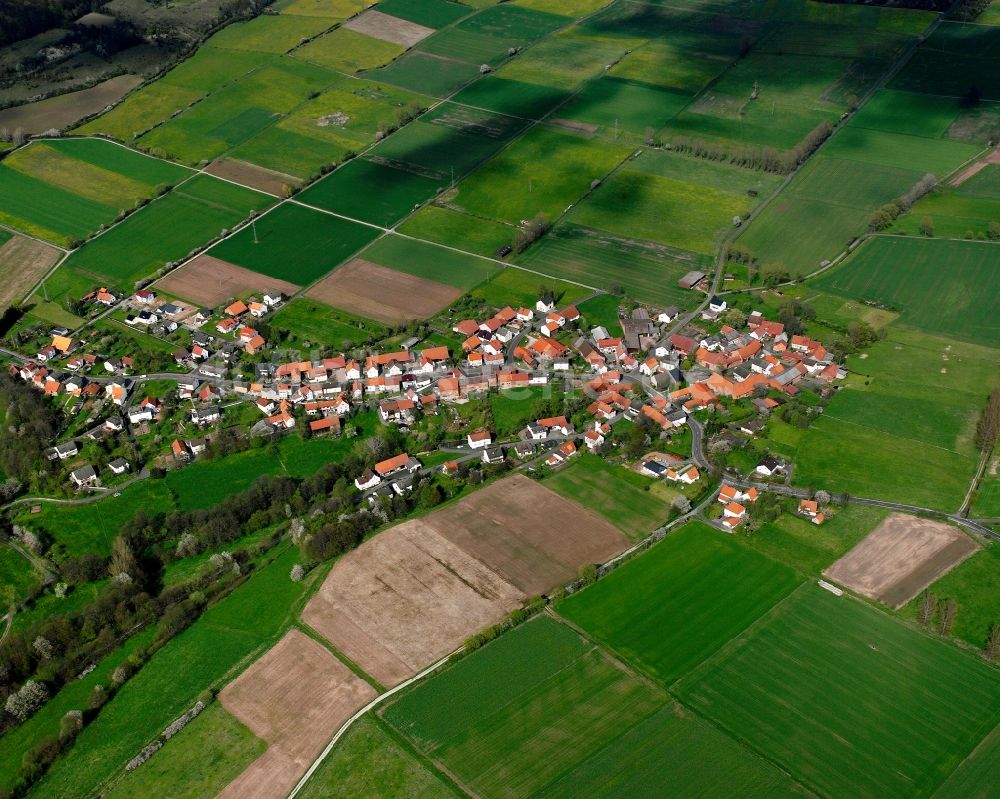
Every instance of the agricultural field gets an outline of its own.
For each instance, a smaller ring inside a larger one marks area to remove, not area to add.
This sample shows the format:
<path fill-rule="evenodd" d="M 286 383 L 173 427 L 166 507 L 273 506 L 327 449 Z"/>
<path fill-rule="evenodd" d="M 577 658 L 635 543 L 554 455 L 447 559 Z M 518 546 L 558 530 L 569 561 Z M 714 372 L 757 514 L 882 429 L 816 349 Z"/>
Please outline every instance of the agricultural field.
<path fill-rule="evenodd" d="M 287 331 L 289 336 L 287 343 L 293 346 L 332 346 L 351 349 L 343 346 L 350 340 L 352 346 L 383 336 L 386 330 L 376 322 L 340 312 L 320 303 L 304 298 L 299 298 L 280 309 L 271 320 L 272 327 Z"/>
<path fill-rule="evenodd" d="M 493 75 L 489 75 L 464 88 L 453 97 L 454 102 L 491 110 L 496 112 L 533 120 L 540 119 L 570 96 L 568 91 L 546 85 L 525 82 Z"/>
<path fill-rule="evenodd" d="M 572 90 L 585 80 L 596 80 L 604 74 L 606 66 L 617 62 L 625 55 L 630 45 L 636 44 L 632 40 L 618 37 L 602 37 L 577 25 L 566 29 L 537 43 L 527 51 L 503 66 L 498 73 L 500 79 L 554 89 Z M 602 94 L 603 89 L 586 87 L 583 93 L 590 96 L 582 102 L 575 100 L 571 104 L 578 112 L 597 111 L 594 98 Z M 652 99 L 656 90 L 649 86 L 650 92 L 635 91 L 636 98 Z M 644 111 L 655 116 L 661 112 L 653 104 L 647 104 Z M 615 99 L 613 94 L 608 99 Z"/>
<path fill-rule="evenodd" d="M 387 236 L 378 240 L 361 252 L 359 257 L 395 270 L 465 290 L 471 289 L 504 267 L 496 262 L 454 250 L 402 236 Z"/>
<path fill-rule="evenodd" d="M 399 232 L 420 239 L 457 248 L 480 256 L 493 257 L 502 247 L 511 245 L 516 230 L 515 226 L 471 215 L 432 203 L 425 206 L 405 220 L 398 228 Z"/>
<path fill-rule="evenodd" d="M 589 508 L 604 517 L 632 539 L 642 538 L 664 523 L 670 512 L 669 505 L 650 491 L 654 479 L 611 464 L 597 456 L 585 454 L 544 481 L 544 485 L 552 490 Z"/>
<path fill-rule="evenodd" d="M 22 300 L 39 279 L 42 279 L 63 255 L 59 250 L 34 239 L 10 234 L 0 228 L 0 309 L 5 309 L 9 304 Z"/>
<path fill-rule="evenodd" d="M 976 343 L 1000 341 L 1000 298 L 989 292 L 979 292 L 979 287 L 989 285 L 1000 277 L 999 246 L 974 242 L 916 239 L 901 237 L 878 237 L 866 243 L 841 266 L 823 275 L 814 285 L 837 295 L 870 302 L 900 311 L 900 322 L 931 333 Z M 900 280 L 900 268 L 905 268 L 906 280 Z"/>
<path fill-rule="evenodd" d="M 804 784 L 829 795 L 877 796 L 896 795 L 930 795 L 1000 720 L 1000 674 L 977 658 L 916 631 L 865 604 L 809 585 L 803 587 L 682 680 L 676 688 L 682 700 L 741 740 L 751 740 L 762 753 L 792 771 Z"/>
<path fill-rule="evenodd" d="M 362 225 L 294 203 L 284 203 L 209 250 L 212 256 L 252 270 L 261 274 L 297 285 L 310 285 L 374 239 L 378 233 L 376 229 Z"/>
<path fill-rule="evenodd" d="M 508 305 L 514 307 L 533 306 L 542 288 L 553 292 L 558 306 L 570 305 L 592 294 L 592 289 L 576 284 L 554 279 L 545 274 L 509 266 L 473 290 L 472 295 L 498 308 Z"/>
<path fill-rule="evenodd" d="M 890 84 L 889 88 L 956 97 L 966 97 L 973 86 L 977 88 L 979 97 L 990 100 L 1000 100 L 1000 74 L 996 46 L 1000 38 L 1000 30 L 988 26 L 951 22 L 945 22 L 937 28 Z"/>
<path fill-rule="evenodd" d="M 188 301 L 197 306 L 212 308 L 231 298 L 242 297 L 266 291 L 279 291 L 287 296 L 295 293 L 300 288 L 296 284 L 264 276 L 259 272 L 240 267 L 207 254 L 201 254 L 156 282 L 157 288 L 168 294 Z"/>
<path fill-rule="evenodd" d="M 311 580 L 294 584 L 287 576 L 298 554 L 293 548 L 286 550 L 218 604 L 208 608 L 198 620 L 159 651 L 103 709 L 99 717 L 83 731 L 71 751 L 55 765 L 29 795 L 36 797 L 57 795 L 69 798 L 90 796 L 120 771 L 122 766 L 171 721 L 193 705 L 202 689 L 219 685 L 233 669 L 278 637 L 295 605 L 311 586 Z M 212 764 L 202 761 L 198 768 L 211 768 Z"/>
<path fill-rule="evenodd" d="M 194 249 L 246 218 L 253 211 L 261 211 L 271 204 L 273 198 L 205 175 L 199 175 L 141 209 L 120 224 L 89 242 L 69 258 L 60 269 L 82 273 L 96 280 L 107 280 L 112 285 L 129 291 L 135 281 L 148 276 L 168 263 L 182 259 Z"/>
<path fill-rule="evenodd" d="M 350 74 L 381 66 L 405 51 L 405 47 L 376 39 L 364 34 L 344 27 L 340 27 L 310 42 L 296 51 L 295 57 L 335 70 Z"/>
<path fill-rule="evenodd" d="M 975 425 L 981 408 L 983 388 L 993 383 L 1000 356 L 996 350 L 891 326 L 886 340 L 847 360 L 848 371 L 861 377 L 836 395 L 819 419 L 812 423 L 798 451 L 795 480 L 801 484 L 864 496 L 887 499 L 951 512 L 958 509 L 972 476 L 978 455 L 973 442 Z"/>
<path fill-rule="evenodd" d="M 700 522 L 691 522 L 636 558 L 628 562 L 586 590 L 567 598 L 556 607 L 559 613 L 662 684 L 670 685 L 791 593 L 801 580 L 791 569 L 760 554 Z"/>
<path fill-rule="evenodd" d="M 40 583 L 40 577 L 31 562 L 11 547 L 4 545 L 0 550 L 0 579 L 2 585 L 12 587 L 16 599 L 24 598 Z M 2 613 L 6 614 L 8 609 L 4 608 Z"/>

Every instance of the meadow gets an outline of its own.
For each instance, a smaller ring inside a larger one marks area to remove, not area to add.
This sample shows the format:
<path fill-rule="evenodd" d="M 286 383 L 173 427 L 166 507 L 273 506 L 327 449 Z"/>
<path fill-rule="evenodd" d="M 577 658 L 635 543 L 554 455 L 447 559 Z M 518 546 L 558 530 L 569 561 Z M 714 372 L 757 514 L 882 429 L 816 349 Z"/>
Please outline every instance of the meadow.
<path fill-rule="evenodd" d="M 918 632 L 860 601 L 833 595 L 811 585 L 805 586 L 682 680 L 676 689 L 683 701 L 739 738 L 752 741 L 761 752 L 789 768 L 805 785 L 828 795 L 858 796 L 929 795 L 1000 720 L 1000 674 L 967 653 Z"/>
<path fill-rule="evenodd" d="M 64 246 L 93 233 L 99 226 L 112 220 L 118 210 L 111 206 L 83 198 L 18 171 L 7 165 L 0 165 L 0 223 L 8 225 L 30 235 Z"/>
<path fill-rule="evenodd" d="M 990 799 L 996 795 L 995 768 L 1000 756 L 1000 725 L 982 741 L 977 748 L 949 777 L 934 794 L 935 799 L 966 799 L 971 796 L 980 799 Z"/>
<path fill-rule="evenodd" d="M 237 668 L 276 639 L 314 580 L 295 583 L 288 578 L 289 569 L 298 559 L 298 551 L 291 547 L 247 579 L 232 594 L 206 610 L 198 620 L 157 652 L 103 709 L 99 717 L 84 729 L 73 747 L 33 789 L 29 796 L 88 797 L 119 772 L 124 764 L 171 721 L 193 705 L 202 689 L 217 687 Z M 206 777 L 191 771 L 190 780 Z M 199 762 L 200 769 L 211 765 Z"/>
<path fill-rule="evenodd" d="M 569 92 L 564 89 L 492 75 L 488 75 L 464 88 L 454 96 L 453 101 L 527 119 L 540 119 L 558 105 L 567 99 Z"/>
<path fill-rule="evenodd" d="M 220 242 L 209 250 L 212 256 L 248 268 L 265 275 L 304 286 L 317 280 L 374 239 L 380 233 L 376 229 L 361 225 L 291 202 L 281 205 L 232 236 Z"/>
<path fill-rule="evenodd" d="M 349 341 L 353 347 L 371 338 L 381 337 L 385 331 L 382 325 L 374 321 L 352 316 L 307 298 L 298 298 L 283 307 L 271 320 L 272 327 L 287 331 L 290 337 L 282 344 L 294 347 L 330 347 L 351 349 L 342 345 Z"/>
<path fill-rule="evenodd" d="M 993 27 L 944 21 L 933 33 L 926 42 L 889 84 L 890 88 L 963 98 L 974 85 L 983 99 L 1000 100 L 1000 66 L 996 52 L 997 42 L 1000 42 L 1000 31 Z"/>
<path fill-rule="evenodd" d="M 369 76 L 372 80 L 382 81 L 401 88 L 440 98 L 446 97 L 472 81 L 479 75 L 478 66 L 457 60 L 439 57 L 411 50 L 387 66 L 371 72 Z"/>
<path fill-rule="evenodd" d="M 864 163 L 933 173 L 940 178 L 945 176 L 981 152 L 981 147 L 960 142 L 848 126 L 838 133 L 823 150 L 825 155 L 855 160 Z"/>
<path fill-rule="evenodd" d="M 389 227 L 412 211 L 414 207 L 430 199 L 443 184 L 443 180 L 364 159 L 354 159 L 298 195 L 298 201 L 339 214 L 381 226 Z"/>
<path fill-rule="evenodd" d="M 572 304 L 593 293 L 588 288 L 513 267 L 509 267 L 489 278 L 472 291 L 472 295 L 495 307 L 511 306 L 515 308 L 526 307 L 533 308 L 543 288 L 553 293 L 560 307 Z"/>
<path fill-rule="evenodd" d="M 967 186 L 973 183 L 974 178 L 957 190 L 941 189 L 926 197 L 915 205 L 910 213 L 899 217 L 891 229 L 892 232 L 914 236 L 922 236 L 924 221 L 929 219 L 935 237 L 974 239 L 981 241 L 988 239 L 991 225 L 1000 221 L 1000 198 L 972 196 Z"/>
<path fill-rule="evenodd" d="M 577 502 L 604 517 L 635 541 L 642 538 L 664 523 L 671 512 L 669 505 L 650 491 L 654 479 L 609 462 L 595 455 L 583 454 L 570 464 L 546 479 L 544 484 L 554 491 Z"/>
<path fill-rule="evenodd" d="M 726 67 L 731 59 L 726 56 L 706 57 L 705 53 L 694 53 L 667 41 L 655 40 L 634 50 L 611 70 L 610 75 L 658 86 L 665 89 L 694 95 Z"/>
<path fill-rule="evenodd" d="M 691 101 L 689 96 L 646 84 L 613 77 L 604 77 L 590 83 L 568 103 L 557 111 L 559 119 L 573 120 L 596 126 L 601 136 L 618 138 L 625 134 L 631 134 L 628 138 L 637 142 L 644 140 L 647 128 L 659 129 L 665 125 Z"/>
<path fill-rule="evenodd" d="M 434 204 L 428 204 L 406 219 L 398 228 L 400 232 L 413 237 L 451 246 L 482 256 L 493 257 L 502 247 L 511 245 L 515 231 L 515 226 L 472 215 Z"/>
<path fill-rule="evenodd" d="M 974 515 L 983 518 L 1000 518 L 1000 476 L 991 473 L 988 469 L 980 482 L 973 504 Z"/>
<path fill-rule="evenodd" d="M 213 37 L 211 43 L 216 48 L 250 51 L 256 53 L 283 54 L 297 46 L 303 39 L 315 36 L 329 28 L 337 21 L 337 17 L 299 15 L 287 12 L 277 15 L 263 15 L 245 22 L 236 22 L 226 27 Z"/>
<path fill-rule="evenodd" d="M 402 236 L 385 236 L 376 241 L 359 254 L 360 258 L 403 272 L 432 280 L 465 290 L 471 289 L 503 269 L 502 265 L 487 259 Z"/>
<path fill-rule="evenodd" d="M 621 566 L 589 588 L 571 596 L 556 606 L 559 613 L 665 686 L 672 683 L 735 636 L 795 589 L 801 579 L 789 568 L 746 547 L 722 533 L 699 522 L 693 522 L 672 533 L 648 551 Z"/>
<path fill-rule="evenodd" d="M 363 796 L 373 799 L 392 799 L 405 796 L 409 799 L 439 799 L 443 797 L 464 795 L 414 751 L 406 741 L 376 716 L 365 716 L 353 725 L 318 769 L 299 795 L 304 799 L 352 799 Z"/>
<path fill-rule="evenodd" d="M 498 73 L 500 79 L 564 90 L 573 90 L 583 80 L 600 78 L 604 73 L 606 65 L 618 62 L 634 42 L 629 39 L 596 35 L 577 25 L 563 30 L 541 41 L 502 67 Z M 584 91 L 590 97 L 579 104 L 576 98 L 569 107 L 577 107 L 578 111 L 597 111 L 594 101 L 604 90 L 587 87 Z M 652 94 L 644 92 L 635 92 L 635 99 L 649 100 Z M 647 105 L 646 112 L 651 110 Z"/>
<path fill-rule="evenodd" d="M 470 13 L 469 7 L 446 0 L 386 0 L 379 4 L 379 9 L 383 12 L 427 27 L 436 28 L 444 27 L 453 23 Z"/>
<path fill-rule="evenodd" d="M 620 668 L 571 629 L 550 618 L 539 618 L 522 626 L 400 697 L 382 712 L 383 718 L 480 795 L 506 798 L 535 794 L 570 767 L 587 759 L 665 703 L 666 696 Z"/>
<path fill-rule="evenodd" d="M 542 212 L 552 220 L 589 191 L 592 181 L 602 179 L 627 156 L 628 150 L 619 145 L 610 145 L 547 129 L 537 128 L 531 130 L 458 185 L 457 195 L 448 202 L 460 209 L 515 225 Z"/>
<path fill-rule="evenodd" d="M 517 259 L 520 264 L 547 275 L 577 281 L 595 288 L 612 291 L 619 288 L 630 297 L 640 301 L 683 306 L 690 302 L 690 292 L 678 287 L 677 280 L 691 269 L 710 270 L 710 257 L 647 242 L 637 242 L 569 223 L 559 225 L 542 240 L 531 247 Z"/>
<path fill-rule="evenodd" d="M 390 42 L 382 41 L 346 28 L 339 27 L 310 42 L 297 50 L 294 57 L 331 69 L 349 74 L 381 66 L 405 51 L 404 47 Z"/>
<path fill-rule="evenodd" d="M 11 587 L 14 592 L 14 596 L 20 599 L 24 597 L 39 584 L 39 576 L 30 562 L 11 547 L 5 545 L 0 548 L 0 584 Z"/>
<path fill-rule="evenodd" d="M 880 237 L 867 242 L 841 266 L 819 278 L 814 284 L 829 292 L 854 299 L 869 301 L 899 310 L 901 323 L 933 333 L 975 343 L 1000 341 L 1000 296 L 978 290 L 1000 278 L 997 258 L 1000 248 L 989 244 L 949 240 L 934 240 L 899 237 Z M 905 269 L 905 279 L 900 278 L 900 268 Z"/>
<path fill-rule="evenodd" d="M 208 240 L 246 218 L 253 211 L 261 211 L 274 201 L 266 195 L 202 174 L 188 180 L 168 194 L 152 202 L 112 229 L 89 242 L 66 261 L 62 269 L 81 271 L 109 281 L 124 290 L 131 290 L 134 281 L 148 276 L 169 262 L 180 260 Z"/>

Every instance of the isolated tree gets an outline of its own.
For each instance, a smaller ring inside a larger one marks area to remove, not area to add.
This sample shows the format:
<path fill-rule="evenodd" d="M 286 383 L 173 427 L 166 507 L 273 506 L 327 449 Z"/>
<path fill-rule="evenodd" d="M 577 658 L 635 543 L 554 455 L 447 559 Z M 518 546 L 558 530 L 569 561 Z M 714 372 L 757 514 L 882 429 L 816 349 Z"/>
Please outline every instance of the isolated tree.
<path fill-rule="evenodd" d="M 746 323 L 746 314 L 741 310 L 737 308 L 728 308 L 722 315 L 721 320 L 726 324 L 738 329 L 743 327 Z"/>
<path fill-rule="evenodd" d="M 990 660 L 996 660 L 998 655 L 1000 655 L 1000 624 L 994 623 L 990 628 L 986 643 L 984 650 L 984 656 Z"/>
<path fill-rule="evenodd" d="M 138 580 L 141 575 L 139 564 L 131 545 L 123 536 L 117 536 L 113 543 L 110 576 L 118 582 L 129 583 Z"/>
<path fill-rule="evenodd" d="M 682 514 L 688 513 L 691 509 L 691 502 L 686 496 L 680 495 L 673 500 L 672 507 Z"/>
<path fill-rule="evenodd" d="M 294 582 L 301 582 L 305 575 L 304 567 L 300 564 L 295 564 L 292 568 L 290 572 L 290 579 Z"/>
<path fill-rule="evenodd" d="M 54 648 L 52 642 L 43 636 L 39 635 L 33 640 L 32 647 L 41 658 L 47 660 L 52 658 L 54 654 Z"/>
<path fill-rule="evenodd" d="M 597 568 L 595 564 L 586 564 L 579 570 L 579 577 L 583 585 L 585 586 L 593 584 L 597 579 Z"/>
<path fill-rule="evenodd" d="M 922 218 L 920 225 L 920 230 L 921 234 L 927 237 L 933 237 L 934 233 L 934 226 L 932 217 L 926 216 Z"/>
<path fill-rule="evenodd" d="M 1000 240 L 1000 222 L 995 220 L 990 222 L 987 232 L 987 237 L 992 241 Z"/>
<path fill-rule="evenodd" d="M 933 619 L 937 608 L 937 599 L 934 593 L 925 591 L 921 597 L 918 609 L 918 617 L 921 623 L 924 627 L 928 627 Z"/>
<path fill-rule="evenodd" d="M 944 599 L 939 605 L 938 610 L 938 632 L 942 635 L 946 636 L 950 635 L 954 625 L 957 614 L 957 604 L 953 598 Z"/>
<path fill-rule="evenodd" d="M 196 537 L 191 532 L 185 532 L 180 538 L 177 545 L 176 552 L 177 557 L 181 558 L 193 556 L 198 552 L 199 543 Z"/>
<path fill-rule="evenodd" d="M 44 684 L 30 679 L 20 689 L 6 697 L 5 710 L 19 721 L 25 720 L 48 700 L 48 692 Z"/>
<path fill-rule="evenodd" d="M 831 495 L 827 491 L 823 490 L 817 490 L 814 495 L 815 501 L 820 505 L 828 505 L 831 501 Z"/>

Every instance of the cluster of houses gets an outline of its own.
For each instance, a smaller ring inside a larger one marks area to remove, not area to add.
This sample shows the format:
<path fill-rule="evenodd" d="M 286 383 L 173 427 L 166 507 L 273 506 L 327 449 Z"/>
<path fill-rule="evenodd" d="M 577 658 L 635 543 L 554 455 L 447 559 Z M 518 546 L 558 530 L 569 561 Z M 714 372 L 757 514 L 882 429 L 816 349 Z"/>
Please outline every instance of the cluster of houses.
<path fill-rule="evenodd" d="M 734 530 L 746 520 L 748 511 L 746 505 L 755 503 L 760 495 L 758 491 L 754 486 L 744 490 L 724 482 L 717 498 L 724 508 L 720 522 L 727 530 Z"/>

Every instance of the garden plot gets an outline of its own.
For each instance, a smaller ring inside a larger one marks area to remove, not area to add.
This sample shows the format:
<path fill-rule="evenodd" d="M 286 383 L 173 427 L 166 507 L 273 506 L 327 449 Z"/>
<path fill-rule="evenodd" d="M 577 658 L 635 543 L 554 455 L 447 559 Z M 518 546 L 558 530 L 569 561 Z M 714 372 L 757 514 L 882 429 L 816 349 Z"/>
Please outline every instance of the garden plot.
<path fill-rule="evenodd" d="M 827 577 L 865 596 L 878 600 L 898 610 L 925 588 L 978 550 L 976 542 L 951 525 L 897 513 L 893 513 L 849 552 L 824 572 Z"/>
<path fill-rule="evenodd" d="M 352 672 L 320 644 L 294 628 L 220 693 L 219 700 L 227 710 L 268 743 L 268 749 L 219 794 L 220 799 L 284 799 L 337 729 L 355 711 L 375 696 L 375 689 Z"/>
<path fill-rule="evenodd" d="M 376 39 L 401 45 L 407 48 L 412 47 L 433 33 L 435 29 L 375 10 L 367 10 L 362 14 L 347 21 L 343 27 L 366 35 Z"/>
<path fill-rule="evenodd" d="M 307 292 L 308 296 L 353 314 L 388 324 L 397 324 L 409 320 L 427 318 L 462 295 L 463 290 L 414 275 L 401 272 L 356 257 L 326 277 Z"/>
<path fill-rule="evenodd" d="M 280 292 L 288 296 L 297 293 L 299 287 L 295 284 L 269 277 L 204 253 L 158 281 L 155 285 L 159 290 L 203 307 L 213 308 L 234 297 L 244 296 L 251 292 Z"/>

